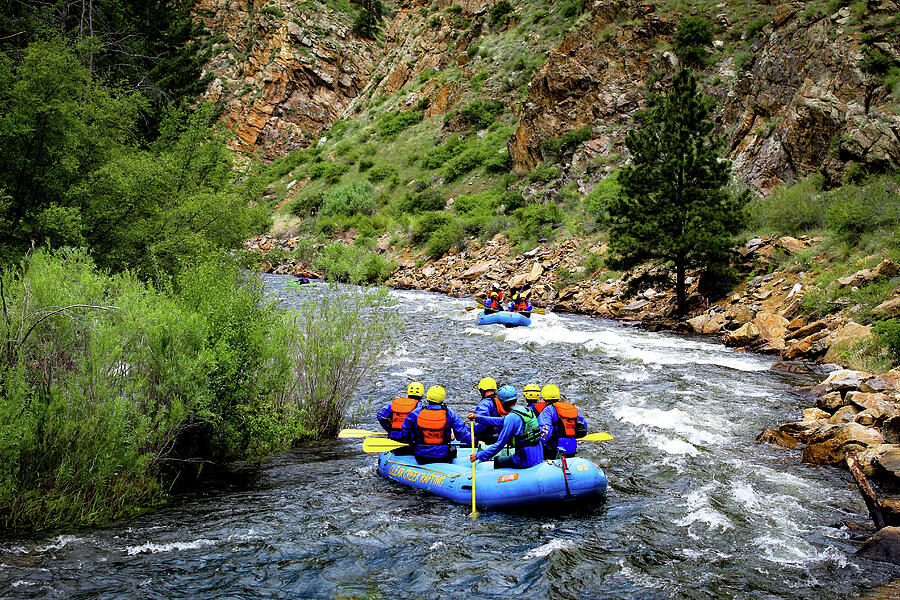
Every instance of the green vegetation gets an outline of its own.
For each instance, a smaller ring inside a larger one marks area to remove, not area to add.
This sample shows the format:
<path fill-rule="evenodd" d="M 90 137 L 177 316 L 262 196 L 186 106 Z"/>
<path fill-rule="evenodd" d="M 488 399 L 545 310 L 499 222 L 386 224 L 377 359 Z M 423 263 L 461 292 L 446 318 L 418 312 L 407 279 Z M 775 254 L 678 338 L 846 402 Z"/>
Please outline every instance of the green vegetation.
<path fill-rule="evenodd" d="M 686 17 L 679 22 L 677 30 L 673 40 L 673 46 L 680 59 L 689 65 L 702 66 L 707 60 L 709 54 L 707 49 L 712 46 L 713 38 L 713 31 L 712 24 L 706 19 L 702 17 Z"/>
<path fill-rule="evenodd" d="M 168 291 L 157 290 L 127 272 L 112 276 L 96 269 L 84 249 L 56 252 L 38 251 L 0 276 L 0 293 L 5 308 L 0 329 L 0 412 L 5 428 L 0 440 L 0 521 L 4 528 L 40 529 L 75 524 L 93 524 L 128 516 L 164 500 L 169 478 L 201 465 L 262 458 L 303 438 L 334 437 L 344 416 L 349 393 L 390 344 L 396 322 L 384 308 L 387 297 L 383 292 L 333 292 L 295 312 L 285 312 L 264 297 L 261 283 L 219 256 L 200 258 L 177 276 Z"/>
<path fill-rule="evenodd" d="M 730 163 L 720 159 L 721 143 L 712 133 L 714 125 L 709 118 L 713 105 L 712 101 L 698 93 L 695 79 L 688 69 L 680 69 L 662 95 L 648 94 L 647 108 L 636 117 L 637 126 L 627 134 L 626 143 L 634 159 L 621 170 L 618 179 L 623 192 L 605 205 L 611 218 L 610 237 L 611 267 L 628 267 L 648 261 L 671 265 L 675 272 L 675 287 L 679 313 L 686 313 L 685 274 L 687 268 L 698 267 L 705 269 L 728 264 L 730 250 L 735 246 L 745 220 L 745 205 L 749 192 L 732 197 L 725 188 L 730 179 Z"/>
<path fill-rule="evenodd" d="M 356 35 L 366 38 L 373 39 L 376 37 L 383 18 L 384 10 L 381 0 L 356 0 L 359 7 L 358 12 L 353 24 L 353 30 Z"/>

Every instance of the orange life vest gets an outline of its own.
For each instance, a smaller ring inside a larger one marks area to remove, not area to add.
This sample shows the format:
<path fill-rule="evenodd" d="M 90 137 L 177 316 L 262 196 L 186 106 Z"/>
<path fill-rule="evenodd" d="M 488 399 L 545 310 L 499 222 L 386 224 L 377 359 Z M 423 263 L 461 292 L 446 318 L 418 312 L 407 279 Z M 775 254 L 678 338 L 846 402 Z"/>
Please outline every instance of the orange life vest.
<path fill-rule="evenodd" d="M 494 404 L 499 416 L 505 416 L 510 413 L 509 411 L 504 410 L 502 404 L 499 400 L 495 393 L 492 398 L 493 398 Z"/>
<path fill-rule="evenodd" d="M 450 440 L 447 413 L 447 409 L 434 410 L 423 408 L 419 413 L 417 419 L 417 424 L 419 431 L 420 443 L 435 445 L 445 444 L 449 444 Z"/>
<path fill-rule="evenodd" d="M 524 299 L 519 299 L 514 302 L 513 311 L 516 312 L 520 312 L 527 311 L 527 301 Z"/>
<path fill-rule="evenodd" d="M 410 413 L 418 406 L 418 400 L 405 397 L 401 398 L 397 397 L 391 402 L 392 420 L 391 427 L 393 431 L 400 431 L 407 416 Z"/>
<path fill-rule="evenodd" d="M 576 437 L 575 425 L 578 417 L 578 410 L 574 405 L 568 402 L 558 401 L 553 404 L 556 408 L 557 414 L 564 430 L 564 437 Z"/>
<path fill-rule="evenodd" d="M 548 403 L 545 401 L 538 401 L 531 405 L 535 413 L 538 417 L 544 409 Z"/>

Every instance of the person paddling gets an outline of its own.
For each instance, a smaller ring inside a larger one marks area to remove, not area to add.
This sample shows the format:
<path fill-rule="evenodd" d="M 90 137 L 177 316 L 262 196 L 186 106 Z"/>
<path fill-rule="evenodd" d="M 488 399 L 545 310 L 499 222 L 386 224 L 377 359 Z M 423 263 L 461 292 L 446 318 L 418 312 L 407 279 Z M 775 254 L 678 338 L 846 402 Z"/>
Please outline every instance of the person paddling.
<path fill-rule="evenodd" d="M 424 385 L 418 381 L 414 381 L 407 386 L 407 397 L 398 397 L 385 404 L 377 414 L 377 419 L 388 435 L 390 439 L 400 442 L 406 443 L 410 440 L 404 439 L 402 429 L 406 417 L 418 407 L 425 392 Z M 394 453 L 400 455 L 413 453 L 411 447 L 398 448 Z"/>
<path fill-rule="evenodd" d="M 546 405 L 546 402 L 540 400 L 541 392 L 541 388 L 538 384 L 530 383 L 523 388 L 523 394 L 532 410 L 536 416 L 539 416 Z"/>
<path fill-rule="evenodd" d="M 479 380 L 478 389 L 481 395 L 481 400 L 474 410 L 475 414 L 487 417 L 502 417 L 506 415 L 508 411 L 504 410 L 502 404 L 497 397 L 497 383 L 492 377 L 486 377 Z M 500 425 L 492 425 L 485 421 L 481 422 L 476 421 L 474 428 L 476 442 L 483 442 L 490 444 L 496 442 L 501 429 Z"/>
<path fill-rule="evenodd" d="M 486 315 L 504 311 L 504 308 L 501 302 L 499 292 L 493 291 L 489 293 L 488 298 L 484 302 L 484 314 Z"/>
<path fill-rule="evenodd" d="M 517 312 L 522 314 L 527 317 L 530 317 L 533 308 L 527 297 L 527 292 L 516 293 L 512 298 L 512 303 L 509 309 L 512 312 Z"/>
<path fill-rule="evenodd" d="M 465 422 L 451 409 L 445 406 L 446 391 L 441 385 L 430 386 L 426 395 L 427 404 L 414 409 L 405 419 L 402 427 L 403 439 L 412 442 L 415 459 L 420 465 L 441 462 L 451 462 L 457 455 L 456 449 L 451 444 L 451 430 L 462 444 L 467 445 L 471 444 L 471 438 Z"/>
<path fill-rule="evenodd" d="M 471 462 L 488 460 L 495 457 L 494 468 L 528 468 L 543 461 L 540 438 L 540 431 L 536 415 L 526 406 L 517 406 L 517 393 L 514 387 L 505 384 L 497 392 L 497 396 L 507 414 L 502 417 L 488 417 L 469 412 L 468 418 L 475 421 L 476 426 L 480 423 L 487 423 L 501 428 L 497 442 L 485 449 L 477 452 L 470 457 Z M 511 441 L 514 452 L 509 456 L 495 456 Z"/>
<path fill-rule="evenodd" d="M 577 451 L 577 438 L 587 434 L 587 423 L 576 407 L 570 402 L 560 401 L 560 391 L 556 385 L 545 385 L 541 392 L 541 399 L 547 404 L 540 414 L 538 420 L 541 431 L 541 439 L 545 458 L 552 459 L 558 458 L 561 453 L 567 457 L 573 457 Z"/>

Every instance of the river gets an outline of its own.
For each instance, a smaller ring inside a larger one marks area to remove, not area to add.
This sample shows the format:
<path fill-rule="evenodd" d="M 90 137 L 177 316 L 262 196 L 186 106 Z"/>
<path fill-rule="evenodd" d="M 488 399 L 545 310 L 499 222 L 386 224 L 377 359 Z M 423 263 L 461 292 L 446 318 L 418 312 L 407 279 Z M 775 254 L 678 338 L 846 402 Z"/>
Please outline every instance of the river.
<path fill-rule="evenodd" d="M 755 443 L 755 437 L 767 427 L 799 418 L 801 402 L 789 389 L 808 382 L 770 370 L 772 358 L 734 351 L 708 339 L 642 331 L 607 321 L 572 315 L 535 316 L 532 328 L 478 327 L 466 300 L 419 292 L 393 291 L 406 327 L 385 368 L 356 394 L 361 427 L 378 429 L 375 411 L 414 379 L 445 386 L 450 406 L 462 413 L 476 404 L 476 381 L 487 375 L 520 388 L 528 382 L 555 383 L 587 416 L 590 430 L 611 432 L 615 440 L 581 445 L 579 453 L 601 465 L 609 480 L 608 498 L 596 505 L 512 512 L 486 511 L 473 523 L 465 507 L 378 477 L 375 456 L 361 453 L 361 440 L 334 440 L 281 453 L 247 477 L 178 497 L 172 505 L 116 526 L 0 542 L 0 597 L 7 598 L 488 598 L 615 599 L 847 598 L 891 579 L 892 568 L 854 558 L 860 539 L 846 524 L 869 524 L 865 508 L 846 471 L 799 463 L 800 453 Z M 288 304 L 323 289 L 288 287 L 286 277 L 267 276 L 267 286 Z"/>

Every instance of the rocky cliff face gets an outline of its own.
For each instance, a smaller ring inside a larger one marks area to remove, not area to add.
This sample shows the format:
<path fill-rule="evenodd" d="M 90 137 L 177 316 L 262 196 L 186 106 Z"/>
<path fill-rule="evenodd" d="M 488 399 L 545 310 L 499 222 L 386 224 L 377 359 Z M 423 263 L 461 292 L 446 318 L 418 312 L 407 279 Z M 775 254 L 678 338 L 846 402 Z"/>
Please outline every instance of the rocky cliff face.
<path fill-rule="evenodd" d="M 719 101 L 718 130 L 728 138 L 728 148 L 738 177 L 758 192 L 766 193 L 780 182 L 792 182 L 817 170 L 838 182 L 848 164 L 854 161 L 873 172 L 900 168 L 900 120 L 897 103 L 875 77 L 862 71 L 863 51 L 859 41 L 846 33 L 851 9 L 809 20 L 804 15 L 805 3 L 780 5 L 772 22 L 765 27 L 742 59 L 748 64 L 738 65 L 734 57 L 723 58 L 711 68 L 709 76 L 701 79 L 708 93 Z M 530 94 L 523 107 L 520 126 L 509 146 L 516 172 L 527 172 L 542 161 L 538 142 L 584 124 L 593 125 L 593 137 L 573 159 L 577 163 L 593 156 L 625 153 L 624 137 L 641 102 L 643 83 L 651 72 L 669 70 L 678 60 L 672 53 L 658 50 L 674 34 L 677 22 L 655 15 L 652 5 L 606 2 L 595 5 L 590 28 L 567 39 L 556 49 L 530 85 Z M 885 44 L 885 51 L 900 59 L 900 48 Z M 616 22 L 638 23 L 620 28 Z M 882 4 L 876 10 L 892 10 Z"/>
<path fill-rule="evenodd" d="M 488 30 L 486 14 L 497 1 L 403 0 L 394 5 L 381 42 L 360 39 L 351 33 L 352 12 L 342 12 L 315 2 L 295 3 L 284 0 L 200 0 L 196 13 L 220 43 L 218 55 L 208 68 L 216 75 L 206 98 L 225 103 L 225 122 L 237 133 L 240 150 L 258 149 L 269 159 L 310 144 L 337 119 L 350 117 L 367 101 L 396 92 L 428 69 L 459 68 L 463 77 L 443 82 L 431 81 L 403 99 L 408 105 L 429 97 L 428 116 L 450 112 L 469 89 L 478 59 L 465 49 Z M 700 76 L 707 93 L 718 99 L 717 128 L 725 136 L 737 176 L 759 193 L 817 171 L 836 181 L 852 162 L 874 171 L 900 168 L 900 117 L 896 101 L 875 75 L 863 71 L 864 49 L 848 7 L 828 16 L 809 12 L 806 2 L 764 8 L 773 18 L 746 48 L 731 53 L 718 41 L 717 61 Z M 636 0 L 602 0 L 591 3 L 585 25 L 550 50 L 548 60 L 532 79 L 523 106 L 513 108 L 521 122 L 509 145 L 514 171 L 525 173 L 543 161 L 539 142 L 590 124 L 593 138 L 583 144 L 567 167 L 580 167 L 596 156 L 613 163 L 628 159 L 623 140 L 642 101 L 644 83 L 652 73 L 669 73 L 678 60 L 668 49 L 679 18 Z M 900 63 L 896 37 L 888 36 L 877 46 L 887 57 Z M 897 12 L 895 0 L 885 0 L 867 5 L 873 15 Z M 713 17 L 725 32 L 732 26 L 724 14 Z M 472 26 L 461 29 L 453 17 L 458 14 Z M 521 44 L 541 44 L 545 41 L 523 37 Z"/>

